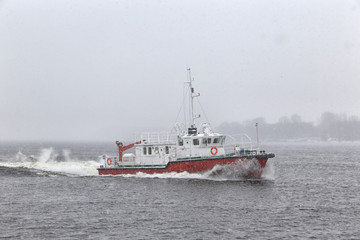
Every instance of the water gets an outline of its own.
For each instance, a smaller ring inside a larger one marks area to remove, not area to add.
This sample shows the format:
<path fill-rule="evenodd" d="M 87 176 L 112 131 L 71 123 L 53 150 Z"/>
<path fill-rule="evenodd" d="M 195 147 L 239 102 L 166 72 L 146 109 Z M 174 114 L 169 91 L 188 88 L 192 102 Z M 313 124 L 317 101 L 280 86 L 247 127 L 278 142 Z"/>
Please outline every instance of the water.
<path fill-rule="evenodd" d="M 0 238 L 25 239 L 198 239 L 360 239 L 360 176 L 360 144 L 352 143 L 312 143 L 270 144 L 265 147 L 276 153 L 276 158 L 269 160 L 263 179 L 248 179 L 225 171 L 219 175 L 217 169 L 201 174 L 175 173 L 151 175 L 141 174 L 134 176 L 97 176 L 96 168 L 100 163 L 100 156 L 105 153 L 116 154 L 116 146 L 112 143 L 0 143 Z"/>

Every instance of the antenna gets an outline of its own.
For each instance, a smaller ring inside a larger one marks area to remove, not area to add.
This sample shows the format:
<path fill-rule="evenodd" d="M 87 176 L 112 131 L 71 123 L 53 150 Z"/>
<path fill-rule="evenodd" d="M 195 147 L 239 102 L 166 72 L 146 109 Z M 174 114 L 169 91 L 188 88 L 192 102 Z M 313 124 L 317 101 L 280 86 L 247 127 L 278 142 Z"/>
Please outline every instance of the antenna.
<path fill-rule="evenodd" d="M 194 93 L 194 89 L 192 85 L 193 80 L 191 76 L 191 70 L 189 67 L 187 70 L 189 75 L 189 79 L 190 79 L 188 83 L 189 83 L 190 92 L 189 97 L 190 95 L 190 126 L 191 128 L 195 128 L 195 119 L 200 117 L 200 115 L 194 115 L 194 107 L 193 100 L 196 96 L 197 97 L 201 95 L 199 93 L 195 94 Z"/>
<path fill-rule="evenodd" d="M 258 127 L 259 123 L 258 125 L 257 121 L 255 125 L 256 129 L 257 143 L 257 147 L 259 151 L 260 146 L 259 145 L 259 138 L 258 131 Z"/>

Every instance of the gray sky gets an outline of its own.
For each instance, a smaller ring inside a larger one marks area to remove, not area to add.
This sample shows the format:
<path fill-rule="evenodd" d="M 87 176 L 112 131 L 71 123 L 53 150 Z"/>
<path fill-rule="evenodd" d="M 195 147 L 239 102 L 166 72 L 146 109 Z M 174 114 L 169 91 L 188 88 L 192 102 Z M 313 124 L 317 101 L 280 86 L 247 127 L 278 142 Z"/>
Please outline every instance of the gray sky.
<path fill-rule="evenodd" d="M 360 116 L 360 1 L 352 0 L 285 1 L 253 0 L 202 1 L 186 0 L 179 1 L 95 0 L 0 0 L 0 140 L 99 140 L 132 139 L 134 132 L 150 130 L 168 130 L 172 127 L 182 102 L 183 82 L 187 80 L 186 68 L 191 66 L 196 88 L 201 94 L 200 101 L 212 125 L 216 126 L 225 121 L 242 121 L 262 116 L 269 122 L 275 122 L 281 117 L 298 113 L 304 120 L 315 121 L 325 111 Z"/>

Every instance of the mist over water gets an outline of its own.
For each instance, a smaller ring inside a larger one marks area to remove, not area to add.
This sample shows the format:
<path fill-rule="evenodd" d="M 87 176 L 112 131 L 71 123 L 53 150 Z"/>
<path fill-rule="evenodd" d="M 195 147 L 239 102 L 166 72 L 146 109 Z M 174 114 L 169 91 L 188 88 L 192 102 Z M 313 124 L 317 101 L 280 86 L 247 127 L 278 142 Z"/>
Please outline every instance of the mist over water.
<path fill-rule="evenodd" d="M 186 173 L 144 174 L 117 176 L 98 176 L 96 169 L 102 163 L 98 156 L 117 150 L 113 144 L 64 143 L 0 144 L 0 188 L 2 200 L 0 204 L 0 237 L 15 238 L 61 239 L 68 238 L 101 238 L 159 239 L 180 238 L 219 239 L 292 239 L 301 238 L 332 239 L 356 239 L 360 233 L 357 226 L 359 221 L 359 195 L 360 145 L 355 143 L 308 143 L 275 143 L 264 146 L 267 150 L 275 153 L 277 157 L 269 160 L 261 179 L 242 178 L 239 169 L 218 166 L 207 172 L 190 174 Z"/>
<path fill-rule="evenodd" d="M 243 121 L 261 116 L 273 123 L 283 116 L 298 114 L 308 121 L 315 121 L 323 111 L 359 116 L 360 34 L 360 2 L 355 0 L 343 1 L 254 1 L 250 0 L 206 1 L 103 1 L 97 0 L 79 1 L 61 1 L 35 0 L 36 4 L 26 0 L 0 2 L 0 50 L 0 116 L 0 140 L 75 140 L 110 141 L 119 136 L 127 140 L 132 139 L 134 131 L 153 130 L 170 130 L 182 99 L 183 82 L 188 81 L 186 74 L 187 66 L 192 69 L 195 90 L 201 93 L 201 102 L 207 117 L 216 127 L 224 122 Z M 196 114 L 201 114 L 197 106 Z"/>
<path fill-rule="evenodd" d="M 28 0 L 0 1 L 0 239 L 282 239 L 359 239 L 360 205 L 360 107 L 359 91 L 360 87 L 360 1 L 157 1 L 70 1 Z M 255 167 L 251 161 L 232 166 L 217 166 L 203 173 L 142 174 L 117 176 L 99 176 L 96 168 L 103 163 L 99 156 L 117 154 L 115 143 L 92 143 L 79 141 L 132 141 L 134 132 L 171 130 L 184 94 L 183 89 L 188 66 L 192 69 L 195 93 L 201 92 L 201 105 L 194 106 L 195 114 L 202 114 L 197 123 L 208 121 L 223 133 L 233 135 L 245 132 L 255 141 L 258 133 L 253 126 L 258 122 L 260 139 L 269 140 L 261 146 L 277 155 L 268 161 L 262 179 L 244 178 L 242 172 Z M 78 142 L 41 142 L 45 139 L 54 141 L 69 140 Z M 5 142 L 26 140 L 35 142 Z M 272 143 L 285 140 L 294 142 Z"/>

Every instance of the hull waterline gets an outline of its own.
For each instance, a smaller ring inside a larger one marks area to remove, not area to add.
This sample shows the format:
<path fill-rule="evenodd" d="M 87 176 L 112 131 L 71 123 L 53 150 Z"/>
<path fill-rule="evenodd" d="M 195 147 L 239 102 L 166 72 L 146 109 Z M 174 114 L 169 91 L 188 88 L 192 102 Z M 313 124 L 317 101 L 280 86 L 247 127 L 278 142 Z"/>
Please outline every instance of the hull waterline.
<path fill-rule="evenodd" d="M 234 165 L 238 163 L 240 164 L 255 160 L 257 167 L 256 169 L 249 169 L 244 175 L 252 177 L 261 177 L 262 172 L 266 165 L 268 158 L 274 156 L 263 156 L 259 157 L 231 157 L 225 158 L 190 160 L 185 160 L 173 162 L 170 162 L 166 165 L 135 166 L 128 165 L 128 166 L 125 165 L 120 167 L 112 168 L 98 168 L 99 175 L 115 175 L 144 173 L 149 174 L 159 173 L 180 172 L 187 172 L 189 173 L 202 172 L 213 169 L 217 165 Z"/>

